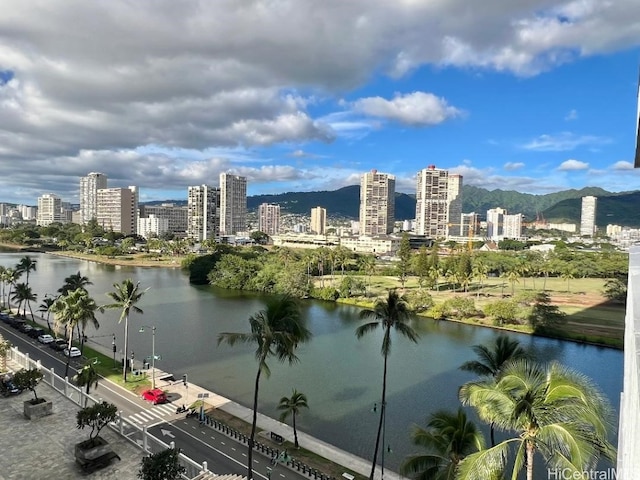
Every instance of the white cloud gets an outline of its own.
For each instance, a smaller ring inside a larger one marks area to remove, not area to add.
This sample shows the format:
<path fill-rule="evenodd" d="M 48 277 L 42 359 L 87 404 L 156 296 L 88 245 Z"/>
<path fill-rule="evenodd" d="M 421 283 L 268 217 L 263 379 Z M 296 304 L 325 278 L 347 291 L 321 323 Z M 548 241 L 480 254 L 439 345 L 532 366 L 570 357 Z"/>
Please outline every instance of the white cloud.
<path fill-rule="evenodd" d="M 572 121 L 578 119 L 578 114 L 577 110 L 573 109 L 572 109 L 565 115 L 564 120 L 567 121 Z"/>
<path fill-rule="evenodd" d="M 612 167 L 613 170 L 634 170 L 634 166 L 633 163 L 626 161 L 619 161 L 615 163 L 614 163 Z"/>
<path fill-rule="evenodd" d="M 461 115 L 461 110 L 449 105 L 445 99 L 426 92 L 414 92 L 406 95 L 396 94 L 391 101 L 380 97 L 371 97 L 359 99 L 353 103 L 354 110 L 371 116 L 383 118 L 414 126 L 429 126 L 438 124 Z"/>
<path fill-rule="evenodd" d="M 551 151 L 568 151 L 573 150 L 579 147 L 598 147 L 612 142 L 609 138 L 589 135 L 580 135 L 570 132 L 564 132 L 554 135 L 544 134 L 523 145 L 522 148 L 529 150 L 550 152 Z"/>
<path fill-rule="evenodd" d="M 508 171 L 512 171 L 521 169 L 526 165 L 522 162 L 508 162 L 504 164 L 503 168 Z"/>
<path fill-rule="evenodd" d="M 557 170 L 564 171 L 571 171 L 586 170 L 590 167 L 588 163 L 573 159 L 569 159 L 561 163 Z"/>

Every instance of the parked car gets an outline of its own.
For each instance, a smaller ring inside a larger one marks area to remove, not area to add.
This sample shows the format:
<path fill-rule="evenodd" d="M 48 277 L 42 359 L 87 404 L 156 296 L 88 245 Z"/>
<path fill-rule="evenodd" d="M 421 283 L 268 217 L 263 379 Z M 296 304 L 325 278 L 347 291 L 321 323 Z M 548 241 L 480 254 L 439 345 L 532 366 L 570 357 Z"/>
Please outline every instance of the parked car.
<path fill-rule="evenodd" d="M 49 344 L 53 342 L 54 342 L 54 338 L 51 335 L 47 334 L 41 334 L 41 335 L 37 337 L 38 341 L 43 344 Z"/>
<path fill-rule="evenodd" d="M 20 329 L 24 325 L 26 325 L 26 321 L 22 319 L 14 318 L 13 317 L 11 325 L 13 328 Z"/>
<path fill-rule="evenodd" d="M 19 330 L 24 333 L 28 333 L 27 334 L 34 328 L 29 324 L 26 323 L 26 322 L 21 325 L 20 324 Z"/>
<path fill-rule="evenodd" d="M 76 357 L 80 357 L 81 355 L 81 351 L 76 347 L 71 347 L 70 351 L 68 348 L 64 348 L 63 353 L 65 356 Z"/>
<path fill-rule="evenodd" d="M 28 333 L 29 336 L 35 339 L 44 334 L 44 328 L 34 327 Z"/>
<path fill-rule="evenodd" d="M 169 402 L 168 401 L 168 398 L 163 390 L 157 388 L 153 389 L 146 390 L 142 392 L 142 397 L 143 399 L 151 402 L 155 405 Z"/>
<path fill-rule="evenodd" d="M 62 351 L 67 348 L 68 344 L 69 343 L 65 340 L 61 338 L 55 338 L 54 341 L 49 344 L 50 348 L 51 348 L 57 351 Z"/>
<path fill-rule="evenodd" d="M 7 396 L 20 394 L 23 391 L 13 383 L 13 376 L 9 374 L 2 376 L 0 383 L 0 394 L 6 397 Z"/>

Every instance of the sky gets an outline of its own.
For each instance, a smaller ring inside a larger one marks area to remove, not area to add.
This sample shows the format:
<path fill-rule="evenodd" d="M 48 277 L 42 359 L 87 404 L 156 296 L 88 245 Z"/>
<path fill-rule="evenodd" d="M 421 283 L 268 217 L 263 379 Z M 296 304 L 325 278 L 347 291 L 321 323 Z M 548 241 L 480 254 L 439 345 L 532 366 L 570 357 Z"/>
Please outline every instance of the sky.
<path fill-rule="evenodd" d="M 415 173 L 430 165 L 463 175 L 464 184 L 538 194 L 596 185 L 612 192 L 640 190 L 640 170 L 632 169 L 637 123 L 637 100 L 640 59 L 640 9 L 634 0 L 225 0 L 0 0 L 0 201 L 35 205 L 39 195 L 52 192 L 68 202 L 78 203 L 79 179 L 90 172 L 106 173 L 110 187 L 138 186 L 141 200 L 185 199 L 188 185 L 217 185 L 220 172 L 247 176 L 249 195 L 336 189 L 359 183 L 360 174 L 373 169 L 396 176 L 396 191 L 415 193 Z"/>

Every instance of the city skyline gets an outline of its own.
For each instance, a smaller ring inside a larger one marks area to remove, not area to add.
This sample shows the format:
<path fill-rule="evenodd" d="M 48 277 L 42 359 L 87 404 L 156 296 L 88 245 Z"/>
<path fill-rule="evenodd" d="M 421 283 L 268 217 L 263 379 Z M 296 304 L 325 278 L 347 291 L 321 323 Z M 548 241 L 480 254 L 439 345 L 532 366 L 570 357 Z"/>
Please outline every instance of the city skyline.
<path fill-rule="evenodd" d="M 365 0 L 346 2 L 271 2 L 255 0 L 241 6 L 231 0 L 207 3 L 185 0 L 178 9 L 170 2 L 112 0 L 101 4 L 54 0 L 43 3 L 27 0 L 6 8 L 0 22 L 0 178 L 4 202 L 34 205 L 39 196 L 51 192 L 67 202 L 80 203 L 77 179 L 92 171 L 105 173 L 111 187 L 139 186 L 140 202 L 184 198 L 189 185 L 213 184 L 222 172 L 247 177 L 249 196 L 284 192 L 331 190 L 358 183 L 361 174 L 375 168 L 396 176 L 396 192 L 415 192 L 416 173 L 432 164 L 464 177 L 466 185 L 541 194 L 594 185 L 613 192 L 640 190 L 640 170 L 633 170 L 637 134 L 639 45 L 638 10 L 632 0 L 579 2 L 558 0 L 508 3 L 496 0 L 462 5 L 452 0 L 437 2 Z"/>

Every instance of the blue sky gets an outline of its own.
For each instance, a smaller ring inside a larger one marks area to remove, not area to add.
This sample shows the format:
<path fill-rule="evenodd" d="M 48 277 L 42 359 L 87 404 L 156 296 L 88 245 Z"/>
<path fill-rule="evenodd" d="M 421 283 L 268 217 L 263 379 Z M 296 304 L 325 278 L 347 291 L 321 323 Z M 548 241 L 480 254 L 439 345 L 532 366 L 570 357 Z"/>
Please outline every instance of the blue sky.
<path fill-rule="evenodd" d="M 56 193 L 66 201 L 77 202 L 79 178 L 92 170 L 108 174 L 110 186 L 138 185 L 142 200 L 185 199 L 188 185 L 216 185 L 221 171 L 248 176 L 250 195 L 291 191 L 331 190 L 358 183 L 360 174 L 374 168 L 397 176 L 397 190 L 413 193 L 416 172 L 430 164 L 462 174 L 466 184 L 539 194 L 594 185 L 616 192 L 640 189 L 640 171 L 633 170 L 640 56 L 640 11 L 632 0 L 523 0 L 506 4 L 501 0 L 480 2 L 409 0 L 325 0 L 262 0 L 203 2 L 157 0 L 93 2 L 62 0 L 10 2 L 5 2 L 0 29 L 0 201 L 33 204 L 42 193 Z"/>

